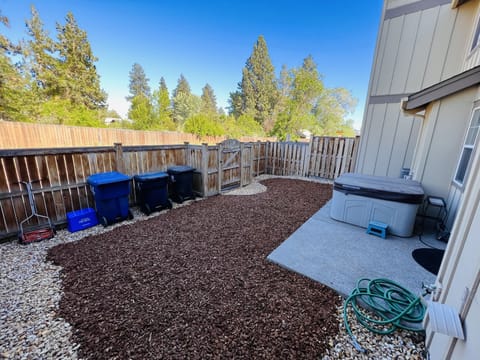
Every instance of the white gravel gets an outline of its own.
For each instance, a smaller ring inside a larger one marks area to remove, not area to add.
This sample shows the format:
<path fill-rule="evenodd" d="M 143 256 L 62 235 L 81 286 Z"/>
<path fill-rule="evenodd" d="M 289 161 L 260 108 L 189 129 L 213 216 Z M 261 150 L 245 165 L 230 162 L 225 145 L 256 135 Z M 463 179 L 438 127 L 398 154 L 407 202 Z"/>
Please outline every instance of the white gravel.
<path fill-rule="evenodd" d="M 155 213 L 147 217 L 137 209 L 133 208 L 134 219 L 103 228 L 101 225 L 72 234 L 66 230 L 60 230 L 53 239 L 27 245 L 19 245 L 16 241 L 0 244 L 0 359 L 79 359 L 77 352 L 80 345 L 72 341 L 72 327 L 63 319 L 56 316 L 62 294 L 62 286 L 59 267 L 47 262 L 46 257 L 48 249 L 59 244 L 76 241 L 86 236 L 105 232 L 122 225 L 157 216 L 162 213 Z M 366 354 L 358 353 L 353 347 L 343 325 L 342 309 L 339 308 L 338 316 L 340 331 L 338 335 L 329 341 L 331 348 L 322 360 L 335 359 L 422 359 L 424 348 L 422 337 L 416 334 L 403 331 L 389 336 L 381 336 L 375 335 L 360 327 L 355 320 L 351 320 L 351 326 L 360 344 L 369 350 Z M 252 195 L 266 191 L 266 187 L 258 182 L 274 176 L 262 176 L 255 179 L 254 183 L 246 187 L 225 193 L 225 195 Z M 185 206 L 192 202 L 188 201 L 180 205 L 174 203 L 174 207 Z M 310 181 L 326 182 L 316 179 L 306 179 Z M 294 179 L 306 180 L 298 177 Z"/>
<path fill-rule="evenodd" d="M 49 249 L 59 244 L 77 241 L 89 235 L 99 234 L 123 225 L 156 216 L 161 213 L 154 213 L 149 216 L 144 215 L 137 208 L 133 208 L 134 219 L 115 224 L 106 228 L 100 225 L 79 232 L 71 233 L 67 230 L 59 230 L 53 239 L 43 241 L 26 245 L 21 245 L 16 241 L 0 244 L 0 359 L 78 359 L 77 350 L 80 346 L 72 341 L 72 326 L 56 315 L 63 292 L 60 274 L 61 267 L 56 266 L 45 260 Z M 188 205 L 192 201 L 187 201 L 182 204 L 174 204 L 174 208 Z"/>
<path fill-rule="evenodd" d="M 252 183 L 241 188 L 239 188 L 222 193 L 222 195 L 235 195 L 239 196 L 244 195 L 253 195 L 267 191 L 267 187 L 260 183 L 261 181 L 273 178 L 284 178 L 322 183 L 332 184 L 333 182 L 328 180 L 317 178 L 308 178 L 297 176 L 285 176 L 265 175 L 261 175 L 256 177 Z"/>
<path fill-rule="evenodd" d="M 361 347 L 366 350 L 364 353 L 357 351 L 354 347 L 350 337 L 346 331 L 343 319 L 343 304 L 337 308 L 337 318 L 339 322 L 339 333 L 333 338 L 329 340 L 330 348 L 321 360 L 346 359 L 360 359 L 364 360 L 368 359 L 383 360 L 391 359 L 402 360 L 413 359 L 417 360 L 424 359 L 425 347 L 424 337 L 421 333 L 402 330 L 397 331 L 389 335 L 380 335 L 372 333 L 361 325 L 356 319 L 352 311 L 348 312 L 349 325 L 353 333 Z M 374 314 L 369 315 L 374 318 Z"/>

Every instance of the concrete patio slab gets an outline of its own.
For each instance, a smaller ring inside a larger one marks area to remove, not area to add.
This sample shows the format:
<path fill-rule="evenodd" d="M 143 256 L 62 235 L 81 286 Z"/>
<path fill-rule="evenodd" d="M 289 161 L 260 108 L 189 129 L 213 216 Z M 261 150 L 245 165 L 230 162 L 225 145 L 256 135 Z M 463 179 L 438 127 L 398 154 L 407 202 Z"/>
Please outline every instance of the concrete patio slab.
<path fill-rule="evenodd" d="M 416 236 L 409 238 L 402 238 L 389 235 L 386 239 L 367 234 L 366 229 L 337 221 L 330 217 L 330 201 L 306 222 L 266 258 L 283 267 L 299 273 L 330 287 L 345 296 L 349 294 L 354 288 L 358 279 L 363 278 L 387 278 L 398 283 L 416 294 L 422 294 L 422 282 L 426 284 L 433 284 L 437 277 L 415 262 L 411 254 L 414 249 L 427 247 Z M 437 240 L 432 236 L 424 236 L 424 241 L 437 248 L 445 248 L 446 244 Z"/>

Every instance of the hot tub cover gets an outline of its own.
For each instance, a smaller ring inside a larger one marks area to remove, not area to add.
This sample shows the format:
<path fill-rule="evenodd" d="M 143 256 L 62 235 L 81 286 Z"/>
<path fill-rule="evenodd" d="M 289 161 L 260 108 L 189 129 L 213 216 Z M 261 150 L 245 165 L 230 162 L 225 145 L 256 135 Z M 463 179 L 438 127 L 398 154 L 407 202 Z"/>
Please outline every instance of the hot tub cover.
<path fill-rule="evenodd" d="M 334 182 L 334 190 L 347 194 L 351 194 L 373 198 L 404 203 L 415 204 L 421 204 L 424 196 L 424 190 L 419 182 L 412 180 L 379 176 L 373 176 L 350 173 L 346 173 L 338 177 Z"/>

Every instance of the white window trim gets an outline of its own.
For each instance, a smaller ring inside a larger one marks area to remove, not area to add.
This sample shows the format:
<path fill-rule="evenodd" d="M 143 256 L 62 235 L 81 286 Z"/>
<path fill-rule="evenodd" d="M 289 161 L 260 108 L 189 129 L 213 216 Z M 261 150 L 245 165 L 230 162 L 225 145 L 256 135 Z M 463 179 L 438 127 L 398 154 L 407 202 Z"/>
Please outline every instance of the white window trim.
<path fill-rule="evenodd" d="M 472 127 L 472 122 L 474 118 L 476 111 L 480 111 L 480 107 L 475 107 L 472 111 L 468 127 L 465 133 L 457 164 L 454 174 L 453 181 L 454 184 L 461 188 L 465 185 L 465 181 L 468 177 L 470 172 L 471 160 L 476 147 L 477 141 L 479 137 L 480 129 L 477 132 L 473 141 L 473 144 L 466 144 L 467 139 L 469 131 Z M 459 169 L 462 159 L 463 154 L 465 149 L 471 149 L 472 151 L 467 163 L 464 176 L 462 182 L 456 180 Z"/>

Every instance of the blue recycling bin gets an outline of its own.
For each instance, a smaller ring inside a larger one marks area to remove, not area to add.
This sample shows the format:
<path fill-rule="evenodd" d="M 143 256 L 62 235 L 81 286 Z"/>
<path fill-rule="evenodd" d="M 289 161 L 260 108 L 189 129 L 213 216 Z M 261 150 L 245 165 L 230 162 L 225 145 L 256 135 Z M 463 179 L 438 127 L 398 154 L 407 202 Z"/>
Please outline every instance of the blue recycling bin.
<path fill-rule="evenodd" d="M 150 173 L 139 174 L 134 176 L 136 197 L 141 210 L 148 215 L 153 212 L 167 208 L 172 209 L 172 204 L 168 197 L 168 187 L 169 175 L 165 172 L 152 172 Z"/>
<path fill-rule="evenodd" d="M 105 226 L 127 219 L 132 219 L 133 215 L 129 210 L 129 198 L 131 177 L 121 173 L 114 171 L 112 172 L 98 173 L 88 177 L 87 182 L 89 184 L 94 197 L 97 215 L 100 223 Z"/>
<path fill-rule="evenodd" d="M 175 202 L 180 203 L 187 199 L 195 199 L 195 195 L 193 191 L 193 173 L 195 170 L 195 168 L 188 166 L 174 166 L 167 169 L 173 189 L 172 194 L 172 198 Z"/>

